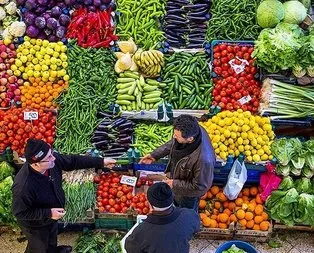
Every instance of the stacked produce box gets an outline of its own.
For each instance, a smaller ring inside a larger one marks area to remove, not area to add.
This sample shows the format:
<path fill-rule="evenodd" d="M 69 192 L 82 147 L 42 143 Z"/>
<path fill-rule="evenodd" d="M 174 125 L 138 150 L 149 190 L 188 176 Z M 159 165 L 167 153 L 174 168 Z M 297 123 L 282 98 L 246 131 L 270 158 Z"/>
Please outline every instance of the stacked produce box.
<path fill-rule="evenodd" d="M 200 216 L 204 227 L 211 229 L 234 229 L 232 233 L 238 229 L 261 231 L 267 233 L 271 230 L 271 219 L 290 225 L 298 224 L 313 225 L 309 209 L 313 205 L 313 147 L 311 139 L 303 143 L 296 139 L 279 139 L 276 135 L 277 123 L 291 124 L 301 119 L 311 125 L 314 114 L 314 94 L 312 86 L 300 86 L 313 83 L 314 49 L 314 35 L 311 21 L 309 1 L 247 1 L 171 0 L 167 1 L 105 0 L 82 1 L 74 0 L 7 0 L 1 2 L 0 11 L 1 36 L 0 47 L 0 154 L 9 148 L 23 156 L 27 138 L 43 139 L 58 151 L 66 154 L 75 153 L 98 155 L 123 159 L 132 164 L 134 156 L 137 160 L 173 138 L 171 122 L 157 122 L 157 118 L 166 121 L 181 113 L 207 112 L 215 106 L 216 115 L 209 114 L 202 118 L 200 124 L 208 132 L 221 166 L 215 168 L 215 175 L 221 171 L 228 174 L 232 166 L 223 166 L 229 157 L 232 161 L 243 153 L 249 174 L 254 170 L 265 171 L 264 165 L 275 157 L 278 161 L 276 173 L 283 178 L 278 190 L 274 191 L 266 203 L 267 211 L 260 198 L 258 185 L 243 189 L 236 201 L 227 200 L 220 186 L 213 186 L 200 202 Z M 145 195 L 120 182 L 122 174 L 106 173 L 94 177 L 95 193 L 89 175 L 71 176 L 63 183 L 67 196 L 67 208 L 72 210 L 65 219 L 66 223 L 73 223 L 85 218 L 87 209 L 96 209 L 99 217 L 110 219 L 115 216 L 132 220 L 128 223 L 115 222 L 125 228 L 132 224 L 134 213 L 146 214 L 148 206 Z M 82 205 L 78 209 L 73 206 L 73 194 L 81 196 Z M 288 203 L 296 213 L 287 213 L 279 207 Z M 105 221 L 98 226 L 107 226 Z M 142 121 L 148 118 L 154 121 Z M 149 185 L 149 181 L 141 183 Z"/>

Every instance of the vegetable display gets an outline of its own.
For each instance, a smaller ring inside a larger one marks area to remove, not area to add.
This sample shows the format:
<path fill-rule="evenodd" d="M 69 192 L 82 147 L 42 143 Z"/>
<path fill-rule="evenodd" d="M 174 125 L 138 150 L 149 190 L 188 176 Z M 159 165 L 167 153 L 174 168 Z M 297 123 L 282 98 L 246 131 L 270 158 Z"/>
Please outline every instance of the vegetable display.
<path fill-rule="evenodd" d="M 250 111 L 254 113 L 258 111 L 260 96 L 260 85 L 258 79 L 256 78 L 257 69 L 254 65 L 254 61 L 251 56 L 254 49 L 253 44 L 240 43 L 242 44 L 234 43 L 220 43 L 214 46 L 213 55 L 213 71 L 217 77 L 213 79 L 215 85 L 212 94 L 214 100 L 212 104 L 214 105 L 218 105 L 224 110 L 236 110 L 240 108 L 245 111 Z"/>
<path fill-rule="evenodd" d="M 257 9 L 257 21 L 259 25 L 263 28 L 273 28 L 283 20 L 285 12 L 283 4 L 280 1 L 276 0 L 266 0 L 261 2 Z"/>
<path fill-rule="evenodd" d="M 30 80 L 31 76 L 37 78 L 41 77 L 43 82 L 52 81 L 56 81 L 60 79 L 67 81 L 69 80 L 69 75 L 67 75 L 67 47 L 61 42 L 49 42 L 48 40 L 34 39 L 25 36 L 24 38 L 25 42 L 18 47 L 16 51 L 17 53 L 17 57 L 13 65 L 11 65 L 11 69 L 17 77 L 21 77 L 25 80 Z"/>
<path fill-rule="evenodd" d="M 115 157 L 119 157 L 126 153 L 130 146 L 132 142 L 133 128 L 135 124 L 131 121 L 125 118 L 115 117 L 111 115 L 103 113 L 99 113 L 103 118 L 93 134 L 92 140 L 93 144 L 97 150 L 102 150 L 105 156 Z"/>
<path fill-rule="evenodd" d="M 238 197 L 238 198 L 233 201 L 228 200 L 222 189 L 217 186 L 212 186 L 206 194 L 201 199 L 199 205 L 199 213 L 202 224 L 205 227 L 227 229 L 232 222 L 239 224 L 240 229 L 251 229 L 255 230 L 268 231 L 270 224 L 268 215 L 264 209 L 264 203 L 260 196 L 260 191 L 257 187 L 253 186 L 249 188 L 243 188 Z"/>
<path fill-rule="evenodd" d="M 121 249 L 120 242 L 122 238 L 122 236 L 118 234 L 115 234 L 111 235 L 100 232 L 90 232 L 81 236 L 76 240 L 74 248 L 75 252 L 80 253 L 92 252 L 111 253 L 118 253 L 122 252 Z"/>
<path fill-rule="evenodd" d="M 130 111 L 135 110 L 137 111 L 142 110 L 158 109 L 158 105 L 162 103 L 162 89 L 167 85 L 152 79 L 145 78 L 137 72 L 129 72 L 120 73 L 119 77 L 117 80 L 117 87 L 118 93 L 116 103 L 122 107 L 122 110 L 126 110 Z"/>
<path fill-rule="evenodd" d="M 272 119 L 289 119 L 293 118 L 314 117 L 313 105 L 314 97 L 314 92 L 312 87 L 302 87 L 289 84 L 281 82 L 276 80 L 270 79 L 266 79 L 263 83 L 262 92 L 259 110 L 261 115 L 270 114 Z"/>
<path fill-rule="evenodd" d="M 14 72 L 10 69 L 14 65 L 17 54 L 13 43 L 9 40 L 0 40 L 0 98 L 0 107 L 4 108 L 8 107 L 12 104 L 18 104 L 21 99 L 21 92 L 20 88 L 22 87 L 23 83 L 23 79 L 17 77 L 19 73 Z"/>
<path fill-rule="evenodd" d="M 1 181 L 7 177 L 12 176 L 14 171 L 14 169 L 6 162 L 4 161 L 0 163 L 0 181 Z"/>
<path fill-rule="evenodd" d="M 76 39 L 78 45 L 85 48 L 90 47 L 98 48 L 103 47 L 107 48 L 114 44 L 112 43 L 119 38 L 114 34 L 114 26 L 112 25 L 111 14 L 111 9 L 103 11 L 89 12 L 84 7 L 75 11 L 72 15 L 71 21 L 68 27 L 66 35 L 67 38 Z"/>
<path fill-rule="evenodd" d="M 205 41 L 205 39 L 207 28 L 206 24 L 210 17 L 209 10 L 210 6 L 210 2 L 206 0 L 201 0 L 199 1 L 167 1 L 166 6 L 166 15 L 164 16 L 163 27 L 167 41 L 171 47 L 178 48 L 202 48 Z"/>
<path fill-rule="evenodd" d="M 32 138 L 41 139 L 52 145 L 54 143 L 55 133 L 55 126 L 56 118 L 51 112 L 47 112 L 32 110 L 38 112 L 38 120 L 29 121 L 24 119 L 24 110 L 20 108 L 11 108 L 5 111 L 0 110 L 0 151 L 4 151 L 6 147 L 10 146 L 12 150 L 17 152 L 20 155 L 24 155 L 24 149 L 28 138 Z"/>
<path fill-rule="evenodd" d="M 83 221 L 86 217 L 86 213 L 88 209 L 94 210 L 95 205 L 96 201 L 95 196 L 95 188 L 93 183 L 94 175 L 94 169 L 85 170 L 81 170 L 68 172 L 63 173 L 63 184 L 62 186 L 65 193 L 65 200 L 66 198 L 65 207 L 66 213 L 62 220 L 65 224 L 70 223 L 75 223 L 79 221 Z"/>
<path fill-rule="evenodd" d="M 12 173 L 11 175 L 0 181 L 0 200 L 1 198 L 0 207 L 0 224 L 3 225 L 7 225 L 16 226 L 16 220 L 14 216 L 13 217 L 12 206 L 12 200 L 13 202 L 12 195 L 12 191 L 11 189 L 13 185 Z M 0 170 L 4 167 L 3 162 L 0 166 Z"/>
<path fill-rule="evenodd" d="M 210 77 L 210 70 L 208 66 L 209 60 L 204 52 L 200 52 L 196 54 L 181 52 L 165 56 L 165 66 L 162 71 L 162 81 L 167 84 L 163 95 L 166 102 L 171 103 L 174 109 L 207 109 L 210 107 L 212 99 L 211 93 L 213 86 Z"/>
<path fill-rule="evenodd" d="M 165 10 L 165 1 L 137 0 L 117 0 L 117 10 L 119 14 L 118 20 L 117 31 L 119 37 L 123 40 L 128 40 L 129 38 L 133 38 L 135 43 L 141 46 L 145 49 L 155 48 L 161 40 L 162 42 L 164 38 L 163 33 L 160 28 L 161 26 L 161 18 L 163 17 Z"/>
<path fill-rule="evenodd" d="M 227 3 L 223 0 L 217 0 L 212 2 L 212 5 L 210 9 L 212 16 L 208 22 L 206 38 L 209 42 L 215 39 L 234 40 L 251 40 L 257 38 L 260 31 L 260 28 L 257 23 L 256 18 L 256 11 L 260 0 L 232 0 Z"/>
<path fill-rule="evenodd" d="M 138 193 L 135 195 L 132 194 L 133 190 L 133 187 L 120 183 L 122 175 L 117 173 L 104 173 L 99 176 L 94 176 L 94 181 L 97 185 L 97 206 L 100 212 L 119 213 L 126 213 L 132 211 L 132 209 L 138 213 L 136 214 L 148 214 L 149 210 L 149 204 L 146 198 L 145 193 Z"/>
<path fill-rule="evenodd" d="M 172 139 L 173 131 L 173 127 L 169 125 L 164 124 L 150 123 L 140 123 L 138 124 L 137 124 L 134 130 L 135 136 L 134 144 L 132 144 L 133 147 L 138 149 L 140 152 L 142 156 L 143 156 L 150 153 L 157 148 L 162 145 L 166 143 Z"/>
<path fill-rule="evenodd" d="M 225 161 L 228 155 L 238 156 L 240 153 L 244 153 L 248 162 L 255 162 L 271 160 L 273 158 L 270 146 L 271 143 L 274 138 L 274 133 L 269 118 L 252 115 L 249 111 L 244 112 L 240 109 L 234 112 L 226 111 L 221 112 L 214 116 L 206 122 L 201 122 L 200 125 L 204 127 L 208 133 L 210 137 L 217 156 Z"/>
<path fill-rule="evenodd" d="M 157 50 L 151 50 L 143 51 L 142 49 L 138 49 L 140 50 L 137 50 L 133 57 L 134 61 L 138 66 L 140 71 L 147 77 L 157 77 L 160 75 L 161 71 L 164 66 L 164 54 Z"/>
<path fill-rule="evenodd" d="M 61 95 L 57 101 L 60 107 L 60 113 L 58 114 L 57 139 L 54 146 L 61 152 L 69 154 L 72 153 L 81 153 L 92 147 L 91 137 L 99 121 L 97 118 L 97 111 L 104 111 L 108 109 L 108 105 L 114 101 L 116 91 L 115 86 L 116 75 L 114 69 L 114 64 L 116 59 L 113 53 L 106 49 L 95 49 L 91 48 L 85 49 L 72 44 L 68 52 L 69 75 L 72 76 L 67 93 Z"/>

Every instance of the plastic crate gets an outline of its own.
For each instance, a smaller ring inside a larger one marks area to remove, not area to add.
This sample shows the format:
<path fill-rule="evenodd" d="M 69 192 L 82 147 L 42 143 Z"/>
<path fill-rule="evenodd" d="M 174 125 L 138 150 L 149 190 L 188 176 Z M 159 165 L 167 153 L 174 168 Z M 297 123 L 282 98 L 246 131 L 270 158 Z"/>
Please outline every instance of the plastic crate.
<path fill-rule="evenodd" d="M 112 229 L 123 230 L 127 230 L 131 229 L 134 225 L 135 224 L 135 220 L 126 218 L 121 218 L 118 217 L 114 218 L 100 218 L 95 220 L 95 228 L 98 229 Z"/>

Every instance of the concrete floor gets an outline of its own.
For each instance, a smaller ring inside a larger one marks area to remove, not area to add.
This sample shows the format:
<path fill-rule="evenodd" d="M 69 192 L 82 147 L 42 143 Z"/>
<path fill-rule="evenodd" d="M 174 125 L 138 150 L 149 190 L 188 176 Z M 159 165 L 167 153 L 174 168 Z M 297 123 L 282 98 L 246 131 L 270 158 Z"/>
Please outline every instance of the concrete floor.
<path fill-rule="evenodd" d="M 252 243 L 260 253 L 314 253 L 314 233 L 303 232 L 287 231 L 281 230 L 273 233 L 273 239 L 277 242 L 281 243 L 281 247 L 276 249 L 270 248 L 267 243 Z M 20 242 L 17 240 L 22 237 L 13 233 L 4 233 L 0 235 L 0 253 L 24 253 L 26 245 L 26 241 Z M 215 253 L 215 249 L 225 241 L 195 239 L 191 241 L 191 246 L 190 253 Z M 76 232 L 65 232 L 58 236 L 59 245 L 73 245 L 77 237 L 82 233 Z"/>

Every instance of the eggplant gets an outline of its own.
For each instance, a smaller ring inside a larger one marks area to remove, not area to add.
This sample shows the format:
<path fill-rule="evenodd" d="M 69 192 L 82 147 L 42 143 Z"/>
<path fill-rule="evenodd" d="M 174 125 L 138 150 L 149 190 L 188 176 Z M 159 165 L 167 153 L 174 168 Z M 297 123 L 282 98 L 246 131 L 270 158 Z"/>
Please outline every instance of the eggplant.
<path fill-rule="evenodd" d="M 175 19 L 173 20 L 183 21 L 181 22 L 185 22 L 188 20 L 186 18 L 178 16 L 172 15 L 165 15 L 165 21 L 171 20 Z"/>
<path fill-rule="evenodd" d="M 166 21 L 168 24 L 172 24 L 185 25 L 188 23 L 188 20 L 183 21 L 171 19 L 169 19 Z"/>
<path fill-rule="evenodd" d="M 119 138 L 118 143 L 131 143 L 132 141 L 132 137 L 130 136 L 125 137 L 127 138 Z"/>
<path fill-rule="evenodd" d="M 209 5 L 207 4 L 194 4 L 192 5 L 186 5 L 183 7 L 185 10 L 200 9 L 205 7 L 209 8 Z"/>
<path fill-rule="evenodd" d="M 97 136 L 108 137 L 106 138 L 115 139 L 116 137 L 116 136 L 112 134 L 110 134 L 106 132 L 98 130 L 97 129 L 94 133 L 94 137 Z"/>
<path fill-rule="evenodd" d="M 120 136 L 124 134 L 126 134 L 130 135 L 133 131 L 133 129 L 131 128 L 127 128 L 119 131 Z"/>
<path fill-rule="evenodd" d="M 132 128 L 134 125 L 132 121 L 127 121 L 129 122 L 126 122 L 122 124 L 117 127 L 119 130 L 122 130 L 126 128 Z"/>
<path fill-rule="evenodd" d="M 196 22 L 203 22 L 207 21 L 207 18 L 205 17 L 189 16 L 186 17 L 191 21 Z"/>
<path fill-rule="evenodd" d="M 125 123 L 126 119 L 124 118 L 121 118 L 117 119 L 108 126 L 108 128 L 112 128 L 117 127 L 122 124 Z"/>
<path fill-rule="evenodd" d="M 109 150 L 103 151 L 103 153 L 108 154 L 120 152 L 124 152 L 128 149 L 125 147 L 122 147 L 118 148 L 114 148 Z"/>
<path fill-rule="evenodd" d="M 108 114 L 104 112 L 97 112 L 97 115 L 102 117 L 105 118 L 111 118 L 112 120 L 112 115 Z"/>
<path fill-rule="evenodd" d="M 93 143 L 104 140 L 108 141 L 108 139 L 106 137 L 102 136 L 94 136 L 93 135 L 92 140 Z"/>
<path fill-rule="evenodd" d="M 108 143 L 108 141 L 107 140 L 103 140 L 103 141 L 94 142 L 95 147 L 99 146 L 100 147 L 104 145 L 107 145 Z"/>
<path fill-rule="evenodd" d="M 208 14 L 209 12 L 209 10 L 207 9 L 203 9 L 205 10 L 197 10 L 191 11 L 187 14 L 189 15 L 200 16 L 204 16 Z"/>
<path fill-rule="evenodd" d="M 186 14 L 186 10 L 185 12 L 183 9 L 170 9 L 172 10 L 167 10 L 167 14 L 181 14 L 179 13 L 183 14 Z"/>
<path fill-rule="evenodd" d="M 174 31 L 168 30 L 164 30 L 166 34 L 167 35 L 174 36 L 172 37 L 178 38 L 182 38 L 183 34 L 184 33 L 179 33 Z"/>
<path fill-rule="evenodd" d="M 174 41 L 178 41 L 179 42 L 183 40 L 182 38 L 177 38 L 173 36 L 169 35 L 171 34 L 166 34 L 167 39 L 170 39 Z"/>

